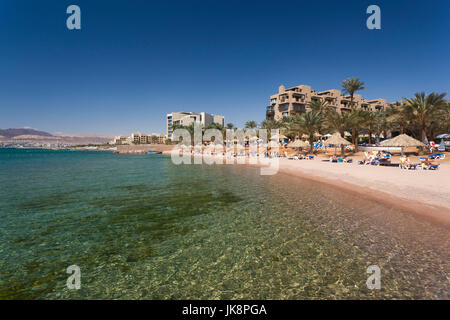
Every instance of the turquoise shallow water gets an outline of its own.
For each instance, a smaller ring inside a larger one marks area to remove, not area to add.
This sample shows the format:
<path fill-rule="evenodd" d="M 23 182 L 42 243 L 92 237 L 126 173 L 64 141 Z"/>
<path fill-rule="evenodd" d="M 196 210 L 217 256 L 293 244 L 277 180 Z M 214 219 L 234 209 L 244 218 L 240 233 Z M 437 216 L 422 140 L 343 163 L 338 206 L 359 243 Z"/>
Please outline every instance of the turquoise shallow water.
<path fill-rule="evenodd" d="M 379 204 L 320 184 L 283 175 L 260 176 L 257 168 L 237 165 L 194 165 L 174 166 L 169 157 L 120 155 L 104 152 L 24 150 L 0 149 L 0 299 L 21 298 L 30 299 L 264 299 L 437 298 L 449 298 L 449 230 Z M 366 268 L 373 263 L 381 268 L 381 290 L 369 290 L 366 286 Z M 76 264 L 81 268 L 81 290 L 66 289 L 66 267 Z"/>

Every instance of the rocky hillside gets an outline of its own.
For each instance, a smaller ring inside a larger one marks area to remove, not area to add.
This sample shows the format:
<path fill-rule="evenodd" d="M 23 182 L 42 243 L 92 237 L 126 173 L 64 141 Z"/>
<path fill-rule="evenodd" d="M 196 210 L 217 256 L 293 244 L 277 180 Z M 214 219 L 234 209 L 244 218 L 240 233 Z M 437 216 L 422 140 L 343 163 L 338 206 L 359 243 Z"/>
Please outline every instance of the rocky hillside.
<path fill-rule="evenodd" d="M 11 128 L 9 129 L 0 129 L 0 142 L 26 142 L 49 143 L 77 144 L 102 144 L 111 141 L 114 137 L 109 135 L 87 134 L 69 134 L 55 133 L 53 134 L 46 132 L 28 128 Z"/>

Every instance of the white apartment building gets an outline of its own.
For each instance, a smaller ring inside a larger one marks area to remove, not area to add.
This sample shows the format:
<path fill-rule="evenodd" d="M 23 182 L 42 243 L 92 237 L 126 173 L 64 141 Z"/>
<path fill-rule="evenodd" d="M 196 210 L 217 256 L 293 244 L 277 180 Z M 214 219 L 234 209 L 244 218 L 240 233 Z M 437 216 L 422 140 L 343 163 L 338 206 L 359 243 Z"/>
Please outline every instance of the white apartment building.
<path fill-rule="evenodd" d="M 200 122 L 203 128 L 213 123 L 220 124 L 218 125 L 224 126 L 225 119 L 224 116 L 218 115 L 209 114 L 205 112 L 198 113 L 190 112 L 173 112 L 166 115 L 166 120 L 167 136 L 170 140 L 172 137 L 172 129 L 174 125 L 188 126 L 195 122 Z"/>

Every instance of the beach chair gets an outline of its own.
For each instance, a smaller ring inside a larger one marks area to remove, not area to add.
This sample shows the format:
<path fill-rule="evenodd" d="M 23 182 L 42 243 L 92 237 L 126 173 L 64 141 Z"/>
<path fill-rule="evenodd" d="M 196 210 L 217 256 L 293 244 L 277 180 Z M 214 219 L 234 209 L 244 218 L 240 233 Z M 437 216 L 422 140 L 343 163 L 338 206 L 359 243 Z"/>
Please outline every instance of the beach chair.
<path fill-rule="evenodd" d="M 445 159 L 445 153 L 436 153 L 428 156 L 429 158 L 434 160 L 439 159 Z"/>

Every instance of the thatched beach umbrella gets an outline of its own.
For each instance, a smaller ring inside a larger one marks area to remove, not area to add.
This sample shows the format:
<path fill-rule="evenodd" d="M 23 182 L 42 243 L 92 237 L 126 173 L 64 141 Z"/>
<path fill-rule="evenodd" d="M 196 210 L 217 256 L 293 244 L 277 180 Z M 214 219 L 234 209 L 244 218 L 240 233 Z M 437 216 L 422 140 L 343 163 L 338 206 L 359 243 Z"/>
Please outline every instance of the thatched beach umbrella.
<path fill-rule="evenodd" d="M 409 136 L 405 134 L 402 134 L 398 136 L 389 140 L 385 143 L 384 142 L 383 146 L 390 147 L 401 147 L 401 152 L 403 155 L 403 148 L 406 147 L 425 147 L 425 144 L 420 141 Z"/>
<path fill-rule="evenodd" d="M 319 137 L 319 138 L 323 136 L 321 134 L 316 132 L 314 135 L 314 137 Z M 309 137 L 310 136 L 306 134 L 302 134 L 301 138 L 303 138 L 308 139 Z M 327 136 L 326 134 L 325 136 Z"/>
<path fill-rule="evenodd" d="M 340 133 L 336 132 L 330 137 L 326 140 L 323 142 L 326 144 L 335 146 L 335 155 L 336 153 L 336 148 L 339 144 L 341 146 L 351 144 L 350 142 L 345 139 L 341 137 Z"/>
<path fill-rule="evenodd" d="M 306 142 L 301 140 L 295 140 L 295 141 L 288 144 L 288 147 L 293 148 L 306 148 L 310 146 L 309 143 Z"/>

